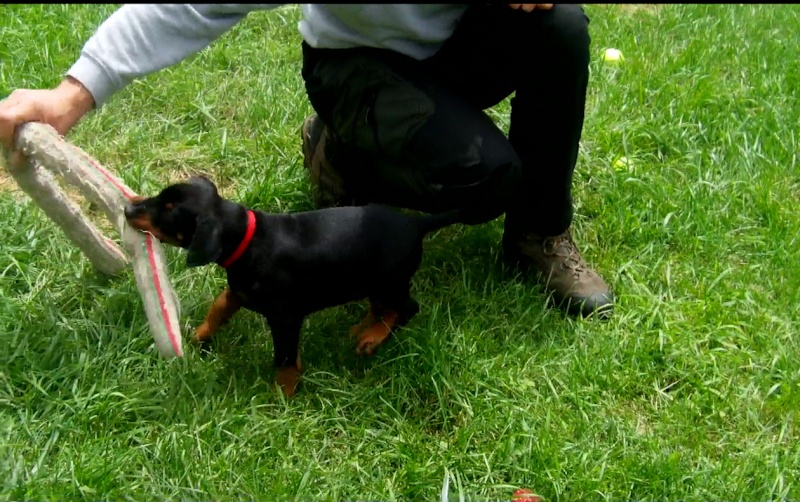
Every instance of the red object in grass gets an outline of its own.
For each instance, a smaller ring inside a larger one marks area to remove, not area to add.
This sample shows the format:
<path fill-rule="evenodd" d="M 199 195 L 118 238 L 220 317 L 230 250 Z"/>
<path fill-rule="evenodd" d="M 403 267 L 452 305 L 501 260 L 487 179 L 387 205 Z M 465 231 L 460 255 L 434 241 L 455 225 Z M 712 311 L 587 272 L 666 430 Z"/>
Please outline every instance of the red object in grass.
<path fill-rule="evenodd" d="M 524 488 L 516 490 L 513 494 L 512 502 L 541 502 L 542 499 L 532 491 Z"/>

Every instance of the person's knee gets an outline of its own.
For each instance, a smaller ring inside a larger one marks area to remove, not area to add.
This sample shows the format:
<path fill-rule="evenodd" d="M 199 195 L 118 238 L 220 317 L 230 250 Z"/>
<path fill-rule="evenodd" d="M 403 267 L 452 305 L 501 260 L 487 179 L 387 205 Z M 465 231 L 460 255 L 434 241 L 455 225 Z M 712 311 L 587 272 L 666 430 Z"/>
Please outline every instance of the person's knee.
<path fill-rule="evenodd" d="M 522 166 L 520 161 L 514 161 L 506 164 L 494 170 L 484 187 L 484 195 L 477 200 L 482 200 L 473 215 L 474 223 L 481 223 L 495 219 L 513 207 L 517 201 L 522 177 Z"/>
<path fill-rule="evenodd" d="M 407 156 L 399 163 L 391 162 L 387 159 L 374 165 L 375 171 L 382 174 L 380 185 L 385 185 L 384 196 L 389 203 L 430 212 L 440 212 L 458 208 L 463 209 L 464 223 L 477 224 L 488 222 L 502 215 L 516 199 L 522 177 L 522 163 L 513 146 L 502 133 L 482 135 L 474 130 L 473 142 L 463 143 L 467 139 L 460 133 L 464 130 L 453 130 L 448 138 L 443 138 L 424 148 L 412 141 L 407 147 Z M 424 128 L 414 139 L 430 137 Z"/>
<path fill-rule="evenodd" d="M 508 210 L 514 204 L 517 199 L 522 176 L 522 164 L 514 149 L 508 141 L 504 141 L 502 145 L 495 145 L 494 149 L 484 155 L 481 159 L 482 168 L 485 174 L 480 181 L 474 184 L 460 194 L 459 203 L 464 209 L 465 223 L 472 224 L 478 224 L 490 221 L 498 217 Z"/>

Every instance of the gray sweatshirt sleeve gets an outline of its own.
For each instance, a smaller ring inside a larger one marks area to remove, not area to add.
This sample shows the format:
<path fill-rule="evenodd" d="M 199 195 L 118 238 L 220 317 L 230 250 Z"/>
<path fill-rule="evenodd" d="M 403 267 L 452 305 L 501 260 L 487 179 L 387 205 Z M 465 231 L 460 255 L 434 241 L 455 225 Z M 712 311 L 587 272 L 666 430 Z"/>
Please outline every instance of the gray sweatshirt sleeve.
<path fill-rule="evenodd" d="M 114 94 L 136 79 L 177 63 L 205 48 L 254 10 L 267 10 L 287 4 L 126 4 L 117 10 L 101 24 L 82 49 L 80 57 L 66 74 L 80 82 L 90 91 L 98 109 Z"/>

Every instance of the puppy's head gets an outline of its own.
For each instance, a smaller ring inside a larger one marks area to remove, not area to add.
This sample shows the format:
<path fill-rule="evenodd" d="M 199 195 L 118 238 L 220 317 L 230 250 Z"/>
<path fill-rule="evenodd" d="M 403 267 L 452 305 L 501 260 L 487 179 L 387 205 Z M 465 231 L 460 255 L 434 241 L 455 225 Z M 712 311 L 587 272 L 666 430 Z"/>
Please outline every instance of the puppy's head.
<path fill-rule="evenodd" d="M 129 225 L 138 230 L 150 233 L 163 243 L 187 249 L 187 266 L 192 267 L 208 264 L 218 259 L 222 250 L 221 242 L 222 224 L 219 215 L 222 201 L 214 184 L 206 178 L 198 176 L 190 178 L 187 182 L 174 184 L 167 187 L 154 197 L 136 197 L 124 208 L 124 215 Z"/>

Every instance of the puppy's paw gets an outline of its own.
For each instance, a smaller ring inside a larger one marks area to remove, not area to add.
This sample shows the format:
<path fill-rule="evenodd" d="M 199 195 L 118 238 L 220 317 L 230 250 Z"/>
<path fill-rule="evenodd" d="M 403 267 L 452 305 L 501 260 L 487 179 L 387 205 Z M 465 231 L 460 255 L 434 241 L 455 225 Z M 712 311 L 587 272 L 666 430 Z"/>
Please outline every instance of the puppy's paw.
<path fill-rule="evenodd" d="M 275 388 L 283 393 L 288 398 L 293 397 L 299 384 L 301 371 L 299 364 L 296 366 L 282 367 L 277 369 L 276 374 L 276 381 Z"/>
<path fill-rule="evenodd" d="M 199 345 L 210 341 L 213 334 L 208 323 L 204 321 L 204 323 L 197 327 L 191 338 L 192 343 Z"/>
<path fill-rule="evenodd" d="M 211 351 L 211 346 L 210 348 L 212 336 L 208 324 L 209 323 L 204 323 L 198 327 L 192 335 L 190 339 L 192 344 L 200 349 L 203 354 Z"/>
<path fill-rule="evenodd" d="M 354 325 L 350 327 L 349 332 L 352 337 L 357 337 L 368 327 L 362 322 L 359 323 Z"/>
<path fill-rule="evenodd" d="M 360 356 L 372 356 L 377 348 L 382 344 L 390 337 L 391 331 L 388 326 L 381 321 L 379 321 L 374 323 L 363 331 L 360 336 L 356 349 L 356 354 Z"/>
<path fill-rule="evenodd" d="M 374 314 L 370 311 L 358 324 L 354 325 L 350 328 L 350 332 L 351 336 L 357 337 L 368 328 L 372 326 L 377 320 Z"/>

